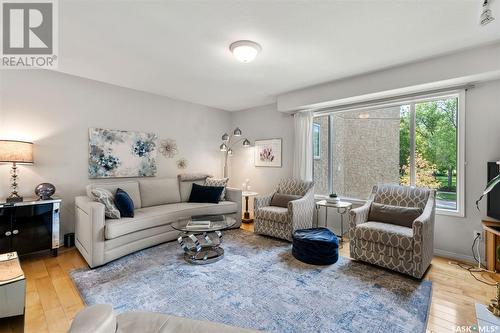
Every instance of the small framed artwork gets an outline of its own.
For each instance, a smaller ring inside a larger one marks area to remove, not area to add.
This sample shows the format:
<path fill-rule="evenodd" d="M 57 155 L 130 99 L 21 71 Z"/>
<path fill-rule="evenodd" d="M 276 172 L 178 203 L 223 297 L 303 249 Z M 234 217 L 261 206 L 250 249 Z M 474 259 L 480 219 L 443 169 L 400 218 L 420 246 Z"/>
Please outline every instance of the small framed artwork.
<path fill-rule="evenodd" d="M 254 156 L 255 166 L 260 167 L 282 167 L 282 139 L 277 139 L 255 140 Z"/>

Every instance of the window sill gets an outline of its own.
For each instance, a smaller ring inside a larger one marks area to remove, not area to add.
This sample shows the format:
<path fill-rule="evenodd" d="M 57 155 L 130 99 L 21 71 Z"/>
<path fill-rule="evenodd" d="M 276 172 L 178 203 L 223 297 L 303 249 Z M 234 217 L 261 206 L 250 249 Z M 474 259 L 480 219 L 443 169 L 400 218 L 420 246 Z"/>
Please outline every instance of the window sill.
<path fill-rule="evenodd" d="M 465 215 L 463 212 L 456 210 L 450 210 L 440 209 L 436 208 L 436 215 L 450 216 L 455 217 L 465 217 Z M 340 197 L 341 202 L 342 201 L 346 201 L 356 205 L 362 205 L 366 203 L 366 200 L 358 199 L 354 198 Z M 315 194 L 314 199 L 315 197 L 315 201 L 324 200 L 329 197 L 327 195 L 323 195 Z"/>
<path fill-rule="evenodd" d="M 450 216 L 455 217 L 465 217 L 465 215 L 464 213 L 457 210 L 450 210 L 440 209 L 436 209 L 436 215 Z"/>

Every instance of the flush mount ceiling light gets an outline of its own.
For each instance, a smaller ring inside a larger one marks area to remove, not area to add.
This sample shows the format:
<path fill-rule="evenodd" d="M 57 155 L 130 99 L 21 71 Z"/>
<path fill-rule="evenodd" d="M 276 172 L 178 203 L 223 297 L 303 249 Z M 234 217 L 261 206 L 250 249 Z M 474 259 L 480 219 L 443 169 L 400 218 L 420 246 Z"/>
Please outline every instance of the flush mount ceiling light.
<path fill-rule="evenodd" d="M 489 7 L 489 2 L 488 0 L 484 0 L 482 7 L 482 12 L 480 18 L 480 23 L 483 27 L 484 26 L 492 22 L 495 18 L 493 17 L 491 9 Z"/>
<path fill-rule="evenodd" d="M 257 43 L 249 40 L 242 40 L 232 43 L 229 47 L 230 50 L 237 59 L 242 62 L 247 63 L 253 61 L 261 50 L 262 50 L 261 46 Z"/>

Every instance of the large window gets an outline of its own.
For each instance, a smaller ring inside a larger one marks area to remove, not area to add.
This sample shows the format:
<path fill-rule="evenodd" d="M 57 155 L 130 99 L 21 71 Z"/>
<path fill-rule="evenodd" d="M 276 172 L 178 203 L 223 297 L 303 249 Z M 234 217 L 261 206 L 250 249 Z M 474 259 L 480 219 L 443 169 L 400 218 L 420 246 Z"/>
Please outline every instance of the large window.
<path fill-rule="evenodd" d="M 341 196 L 356 199 L 367 199 L 373 186 L 378 183 L 392 183 L 431 188 L 437 190 L 437 208 L 441 211 L 453 214 L 463 214 L 463 181 L 462 177 L 463 153 L 463 131 L 460 113 L 462 102 L 462 94 L 456 94 L 423 98 L 384 105 L 344 110 L 336 110 L 316 116 L 314 122 L 322 135 L 314 136 L 314 145 L 321 148 L 321 155 L 314 158 L 314 181 L 317 194 L 326 194 L 334 192 Z"/>

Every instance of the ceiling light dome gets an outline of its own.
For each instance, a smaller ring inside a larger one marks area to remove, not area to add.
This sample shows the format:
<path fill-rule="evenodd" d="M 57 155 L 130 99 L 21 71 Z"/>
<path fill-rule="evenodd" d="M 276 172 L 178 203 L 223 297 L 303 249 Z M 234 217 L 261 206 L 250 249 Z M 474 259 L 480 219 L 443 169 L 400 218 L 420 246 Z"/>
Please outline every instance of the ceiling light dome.
<path fill-rule="evenodd" d="M 257 43 L 249 40 L 242 40 L 234 42 L 229 46 L 230 50 L 237 59 L 242 62 L 247 63 L 253 61 L 261 50 L 262 50 L 261 46 Z"/>

